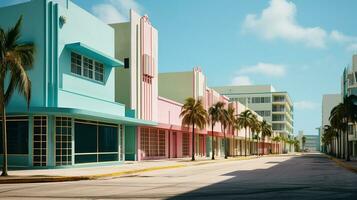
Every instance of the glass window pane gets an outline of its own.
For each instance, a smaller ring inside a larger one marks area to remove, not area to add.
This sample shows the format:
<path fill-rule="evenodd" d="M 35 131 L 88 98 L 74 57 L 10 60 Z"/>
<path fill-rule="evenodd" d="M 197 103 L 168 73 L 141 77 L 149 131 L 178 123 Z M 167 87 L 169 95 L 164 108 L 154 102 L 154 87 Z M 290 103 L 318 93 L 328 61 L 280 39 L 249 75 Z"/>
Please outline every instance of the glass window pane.
<path fill-rule="evenodd" d="M 84 163 L 97 162 L 97 156 L 96 154 L 93 154 L 89 155 L 76 155 L 75 158 L 75 163 Z"/>
<path fill-rule="evenodd" d="M 82 153 L 97 152 L 97 126 L 95 125 L 89 124 L 75 123 L 75 153 Z"/>
<path fill-rule="evenodd" d="M 118 132 L 116 127 L 104 126 L 99 126 L 98 145 L 99 152 L 118 152 Z"/>
<path fill-rule="evenodd" d="M 118 159 L 118 154 L 100 154 L 99 157 L 99 162 L 112 161 L 117 161 Z"/>

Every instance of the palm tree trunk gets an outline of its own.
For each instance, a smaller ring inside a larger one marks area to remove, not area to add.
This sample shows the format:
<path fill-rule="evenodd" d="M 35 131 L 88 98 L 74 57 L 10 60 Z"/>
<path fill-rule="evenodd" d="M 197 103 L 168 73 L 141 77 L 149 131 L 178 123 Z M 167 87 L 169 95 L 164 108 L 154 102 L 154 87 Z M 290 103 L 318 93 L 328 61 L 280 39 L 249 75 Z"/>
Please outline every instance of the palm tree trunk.
<path fill-rule="evenodd" d="M 265 137 L 263 137 L 263 150 L 262 153 L 263 151 L 262 155 L 265 155 Z"/>
<path fill-rule="evenodd" d="M 246 154 L 247 152 L 246 153 L 247 147 L 247 131 L 245 127 L 245 149 L 244 147 L 245 153 L 245 157 L 248 155 Z"/>
<path fill-rule="evenodd" d="M 214 143 L 214 131 L 213 133 L 214 129 L 214 125 L 212 122 L 212 160 L 216 159 L 215 158 Z"/>
<path fill-rule="evenodd" d="M 226 130 L 224 127 L 223 131 L 224 137 L 224 151 L 225 151 L 224 155 L 224 159 L 227 159 L 228 158 L 227 143 Z"/>
<path fill-rule="evenodd" d="M 338 148 L 338 152 L 337 156 L 338 158 L 342 158 L 343 155 L 342 150 L 342 133 L 343 132 L 339 131 L 338 142 L 337 140 Z"/>
<path fill-rule="evenodd" d="M 349 148 L 349 141 L 348 134 L 349 132 L 348 127 L 348 123 L 347 121 L 346 130 L 346 161 L 350 161 Z"/>
<path fill-rule="evenodd" d="M 6 176 L 8 175 L 8 171 L 7 166 L 8 168 L 7 157 L 7 139 L 6 122 L 6 117 L 5 102 L 3 88 L 2 86 L 0 89 L 0 95 L 1 109 L 0 107 L 2 114 L 2 131 L 3 149 L 3 165 L 2 172 L 1 176 Z"/>
<path fill-rule="evenodd" d="M 192 133 L 192 157 L 191 161 L 194 161 L 195 159 L 195 133 L 194 128 L 195 130 L 195 125 L 193 122 Z"/>
<path fill-rule="evenodd" d="M 257 137 L 257 146 L 256 144 L 257 148 L 257 156 L 259 156 L 259 137 Z"/>
<path fill-rule="evenodd" d="M 251 149 L 251 131 L 249 128 L 249 135 L 248 133 L 249 141 L 249 155 L 251 155 L 252 154 Z"/>

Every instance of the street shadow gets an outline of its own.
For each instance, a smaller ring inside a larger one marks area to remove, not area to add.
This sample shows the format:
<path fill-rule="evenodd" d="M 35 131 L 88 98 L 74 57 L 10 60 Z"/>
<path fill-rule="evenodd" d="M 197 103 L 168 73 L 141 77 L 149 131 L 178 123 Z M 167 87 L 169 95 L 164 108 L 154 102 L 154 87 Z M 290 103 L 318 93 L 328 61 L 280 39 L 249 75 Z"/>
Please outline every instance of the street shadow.
<path fill-rule="evenodd" d="M 221 175 L 231 177 L 226 180 L 219 182 L 170 198 L 168 199 L 269 199 L 325 199 L 357 199 L 357 175 L 338 166 L 323 155 L 314 154 L 310 155 L 296 156 L 285 161 L 279 162 L 265 162 L 265 169 L 247 170 L 239 170 L 229 173 Z"/>

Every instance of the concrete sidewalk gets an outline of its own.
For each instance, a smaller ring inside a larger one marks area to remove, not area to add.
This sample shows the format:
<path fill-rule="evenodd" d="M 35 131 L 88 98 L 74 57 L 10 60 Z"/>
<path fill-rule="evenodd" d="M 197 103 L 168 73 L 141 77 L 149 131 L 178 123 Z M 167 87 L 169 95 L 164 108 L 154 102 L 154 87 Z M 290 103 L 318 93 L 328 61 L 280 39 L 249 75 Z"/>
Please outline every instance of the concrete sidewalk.
<path fill-rule="evenodd" d="M 351 171 L 357 173 L 357 160 L 345 161 L 347 160 L 341 159 L 340 159 L 327 155 L 329 158 L 335 162 L 340 166 L 345 168 L 346 169 Z"/>
<path fill-rule="evenodd" d="M 249 156 L 245 157 L 235 157 L 227 159 L 219 157 L 214 160 L 203 158 L 197 158 L 197 160 L 192 162 L 189 158 L 181 159 L 154 160 L 150 160 L 137 162 L 133 161 L 129 161 L 122 164 L 107 166 L 65 168 L 59 169 L 45 169 L 23 170 L 10 170 L 9 172 L 10 176 L 4 177 L 0 177 L 0 184 L 15 183 L 25 183 L 48 182 L 74 181 L 83 180 L 88 180 L 120 176 L 138 173 L 165 169 L 169 169 L 214 163 L 221 162 L 229 161 L 244 160 L 258 158 L 257 156 Z"/>

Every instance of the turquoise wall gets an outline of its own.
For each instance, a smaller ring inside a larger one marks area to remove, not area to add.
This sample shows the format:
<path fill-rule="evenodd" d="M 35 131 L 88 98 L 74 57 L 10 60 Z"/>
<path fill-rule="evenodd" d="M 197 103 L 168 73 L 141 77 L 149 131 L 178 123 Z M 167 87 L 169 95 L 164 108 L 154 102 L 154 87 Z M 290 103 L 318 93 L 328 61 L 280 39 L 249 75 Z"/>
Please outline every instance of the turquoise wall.
<path fill-rule="evenodd" d="M 61 107 L 74 108 L 99 112 L 120 116 L 125 116 L 125 106 L 115 102 L 114 83 L 114 67 L 107 65 L 104 66 L 104 81 L 103 83 L 81 77 L 71 73 L 70 55 L 71 51 L 64 46 L 68 44 L 80 42 L 105 55 L 114 58 L 114 29 L 101 21 L 86 11 L 69 1 L 68 6 L 66 3 L 58 4 L 54 3 L 50 0 L 33 0 L 29 2 L 8 7 L 0 8 L 0 26 L 6 29 L 14 25 L 21 14 L 24 19 L 21 34 L 21 41 L 34 42 L 36 49 L 35 62 L 33 68 L 28 73 L 32 82 L 32 92 L 31 107 Z M 7 108 L 7 112 L 23 110 L 26 111 L 26 104 L 24 98 L 15 92 Z M 62 15 L 66 21 L 63 25 L 59 19 Z"/>
<path fill-rule="evenodd" d="M 32 1 L 7 7 L 0 8 L 0 26 L 6 30 L 10 27 L 14 26 L 19 17 L 23 15 L 23 24 L 21 30 L 21 42 L 34 42 L 36 49 L 34 66 L 28 73 L 32 82 L 32 98 L 29 106 L 35 110 L 38 108 L 45 108 L 49 110 L 53 107 L 72 108 L 103 113 L 112 116 L 113 120 L 118 119 L 114 116 L 125 116 L 125 105 L 115 102 L 114 83 L 114 67 L 107 65 L 104 66 L 104 82 L 102 83 L 80 77 L 71 73 L 70 52 L 65 46 L 67 44 L 80 42 L 93 49 L 105 56 L 114 58 L 114 29 L 71 2 L 59 5 L 50 0 L 32 0 Z M 15 166 L 32 166 L 32 156 L 33 130 L 31 114 L 29 114 L 30 118 L 29 131 L 29 155 L 9 155 L 9 164 Z M 55 167 L 54 136 L 54 115 L 48 115 L 48 140 L 47 138 L 48 150 L 47 154 L 48 162 L 48 167 Z M 15 92 L 7 108 L 7 113 L 24 113 L 28 114 L 24 98 Z M 61 15 L 66 18 L 66 23 L 61 24 L 59 19 Z M 135 133 L 136 127 L 131 127 L 128 131 Z M 70 117 L 73 114 L 67 113 Z M 134 160 L 137 156 L 133 155 Z M 89 115 L 87 119 L 92 118 Z"/>
<path fill-rule="evenodd" d="M 136 142 L 137 140 L 137 136 L 136 131 L 137 133 L 137 127 L 129 126 L 125 126 L 125 149 L 124 147 L 125 153 L 125 160 L 137 160 L 137 146 Z"/>
<path fill-rule="evenodd" d="M 0 8 L 0 25 L 3 29 L 7 30 L 9 27 L 13 27 L 20 16 L 23 15 L 23 24 L 21 30 L 21 36 L 20 41 L 25 42 L 33 42 L 36 46 L 35 62 L 33 68 L 28 72 L 33 81 L 32 82 L 32 95 L 31 106 L 44 106 L 46 101 L 45 95 L 46 71 L 47 71 L 45 63 L 46 61 L 45 55 L 46 51 L 45 42 L 46 37 L 45 24 L 46 19 L 45 17 L 45 8 L 46 4 L 41 0 L 35 0 L 30 2 L 7 7 Z M 8 107 L 8 110 L 11 110 L 11 108 L 22 107 L 26 106 L 23 96 L 19 96 L 17 92 L 15 92 L 12 97 L 11 101 Z"/>

